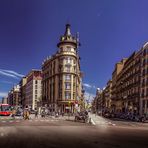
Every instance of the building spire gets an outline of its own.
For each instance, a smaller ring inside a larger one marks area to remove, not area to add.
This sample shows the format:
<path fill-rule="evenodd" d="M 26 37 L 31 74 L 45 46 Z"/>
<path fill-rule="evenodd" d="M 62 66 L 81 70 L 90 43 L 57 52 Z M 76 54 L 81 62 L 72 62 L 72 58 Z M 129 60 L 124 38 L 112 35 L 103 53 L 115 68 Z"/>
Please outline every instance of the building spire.
<path fill-rule="evenodd" d="M 66 27 L 64 35 L 63 34 L 60 38 L 60 41 L 57 45 L 58 48 L 59 46 L 66 43 L 66 44 L 69 43 L 67 44 L 71 44 L 74 45 L 77 49 L 77 40 L 75 36 L 72 36 L 70 28 L 71 25 L 68 23 L 67 22 Z"/>
<path fill-rule="evenodd" d="M 70 25 L 71 24 L 66 24 L 66 27 L 65 34 L 63 35 L 67 36 L 71 36 Z"/>

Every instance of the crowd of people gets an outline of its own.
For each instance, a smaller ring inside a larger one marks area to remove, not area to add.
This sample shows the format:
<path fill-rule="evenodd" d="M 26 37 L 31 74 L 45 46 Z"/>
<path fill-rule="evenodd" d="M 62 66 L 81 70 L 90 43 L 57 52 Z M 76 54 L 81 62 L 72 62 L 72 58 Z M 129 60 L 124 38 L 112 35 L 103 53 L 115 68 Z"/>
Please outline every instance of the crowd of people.
<path fill-rule="evenodd" d="M 60 112 L 56 112 L 58 111 L 52 112 L 48 110 L 50 109 L 43 107 L 39 108 L 41 109 L 35 108 L 34 110 L 28 109 L 30 108 L 25 108 L 23 109 L 20 107 L 16 108 L 12 108 L 11 117 L 15 119 L 16 116 L 22 117 L 24 120 L 28 120 L 32 118 L 32 117 L 34 118 L 38 118 L 40 116 L 41 118 L 45 118 L 51 116 L 53 116 L 57 118 L 57 117 L 66 115 L 69 116 L 74 116 L 78 119 L 85 120 L 88 118 L 88 112 L 86 111 L 73 113 L 69 112 L 68 113 Z M 33 117 L 32 115 L 33 113 Z"/>
<path fill-rule="evenodd" d="M 21 107 L 15 107 L 11 109 L 11 115 L 9 115 L 13 118 L 17 117 L 15 116 L 18 116 L 22 117 L 24 120 L 28 120 L 32 117 L 29 116 L 32 114 L 34 114 L 34 117 L 37 118 L 39 117 L 39 115 L 43 118 L 50 116 L 54 116 L 57 117 L 61 115 L 62 116 L 64 116 L 64 113 L 54 112 L 50 112 L 49 109 L 45 108 L 46 107 L 42 107 L 39 109 L 35 108 L 34 110 L 29 109 L 31 108 L 26 108 L 22 109 Z"/>

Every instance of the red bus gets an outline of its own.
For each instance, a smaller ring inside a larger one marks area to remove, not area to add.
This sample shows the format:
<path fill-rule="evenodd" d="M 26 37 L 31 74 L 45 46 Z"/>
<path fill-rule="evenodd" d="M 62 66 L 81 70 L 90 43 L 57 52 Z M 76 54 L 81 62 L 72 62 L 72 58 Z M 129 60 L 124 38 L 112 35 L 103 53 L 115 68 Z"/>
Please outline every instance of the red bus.
<path fill-rule="evenodd" d="M 0 104 L 0 115 L 7 116 L 9 116 L 11 113 L 11 106 L 8 104 Z"/>

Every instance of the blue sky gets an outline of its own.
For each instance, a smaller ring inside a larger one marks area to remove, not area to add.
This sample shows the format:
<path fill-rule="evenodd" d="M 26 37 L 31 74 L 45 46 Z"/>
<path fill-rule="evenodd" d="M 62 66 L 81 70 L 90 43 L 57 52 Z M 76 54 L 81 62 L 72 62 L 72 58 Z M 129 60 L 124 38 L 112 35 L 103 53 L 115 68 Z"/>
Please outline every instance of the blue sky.
<path fill-rule="evenodd" d="M 138 50 L 148 39 L 148 14 L 147 10 L 148 2 L 147 0 L 12 0 L 1 0 L 0 3 L 0 97 L 4 96 L 13 85 L 18 83 L 22 75 L 26 75 L 32 68 L 36 69 L 41 68 L 41 64 L 44 58 L 55 53 L 57 50 L 56 44 L 58 43 L 60 35 L 64 33 L 65 29 L 65 25 L 68 21 L 71 25 L 71 30 L 74 35 L 78 31 L 80 34 L 81 48 L 80 46 L 81 65 L 81 69 L 84 73 L 84 80 L 86 92 L 94 94 L 97 87 L 103 88 L 108 80 L 110 79 L 115 63 L 122 59 L 124 57 L 128 57 L 134 50 Z"/>

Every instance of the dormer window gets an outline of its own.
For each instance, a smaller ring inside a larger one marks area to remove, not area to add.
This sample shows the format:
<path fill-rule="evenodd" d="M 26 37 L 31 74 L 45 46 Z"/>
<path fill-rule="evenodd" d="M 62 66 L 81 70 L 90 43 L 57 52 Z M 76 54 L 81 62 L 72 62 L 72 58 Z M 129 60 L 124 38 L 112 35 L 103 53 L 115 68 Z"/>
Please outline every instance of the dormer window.
<path fill-rule="evenodd" d="M 67 51 L 71 51 L 71 47 L 70 46 L 66 46 Z"/>

